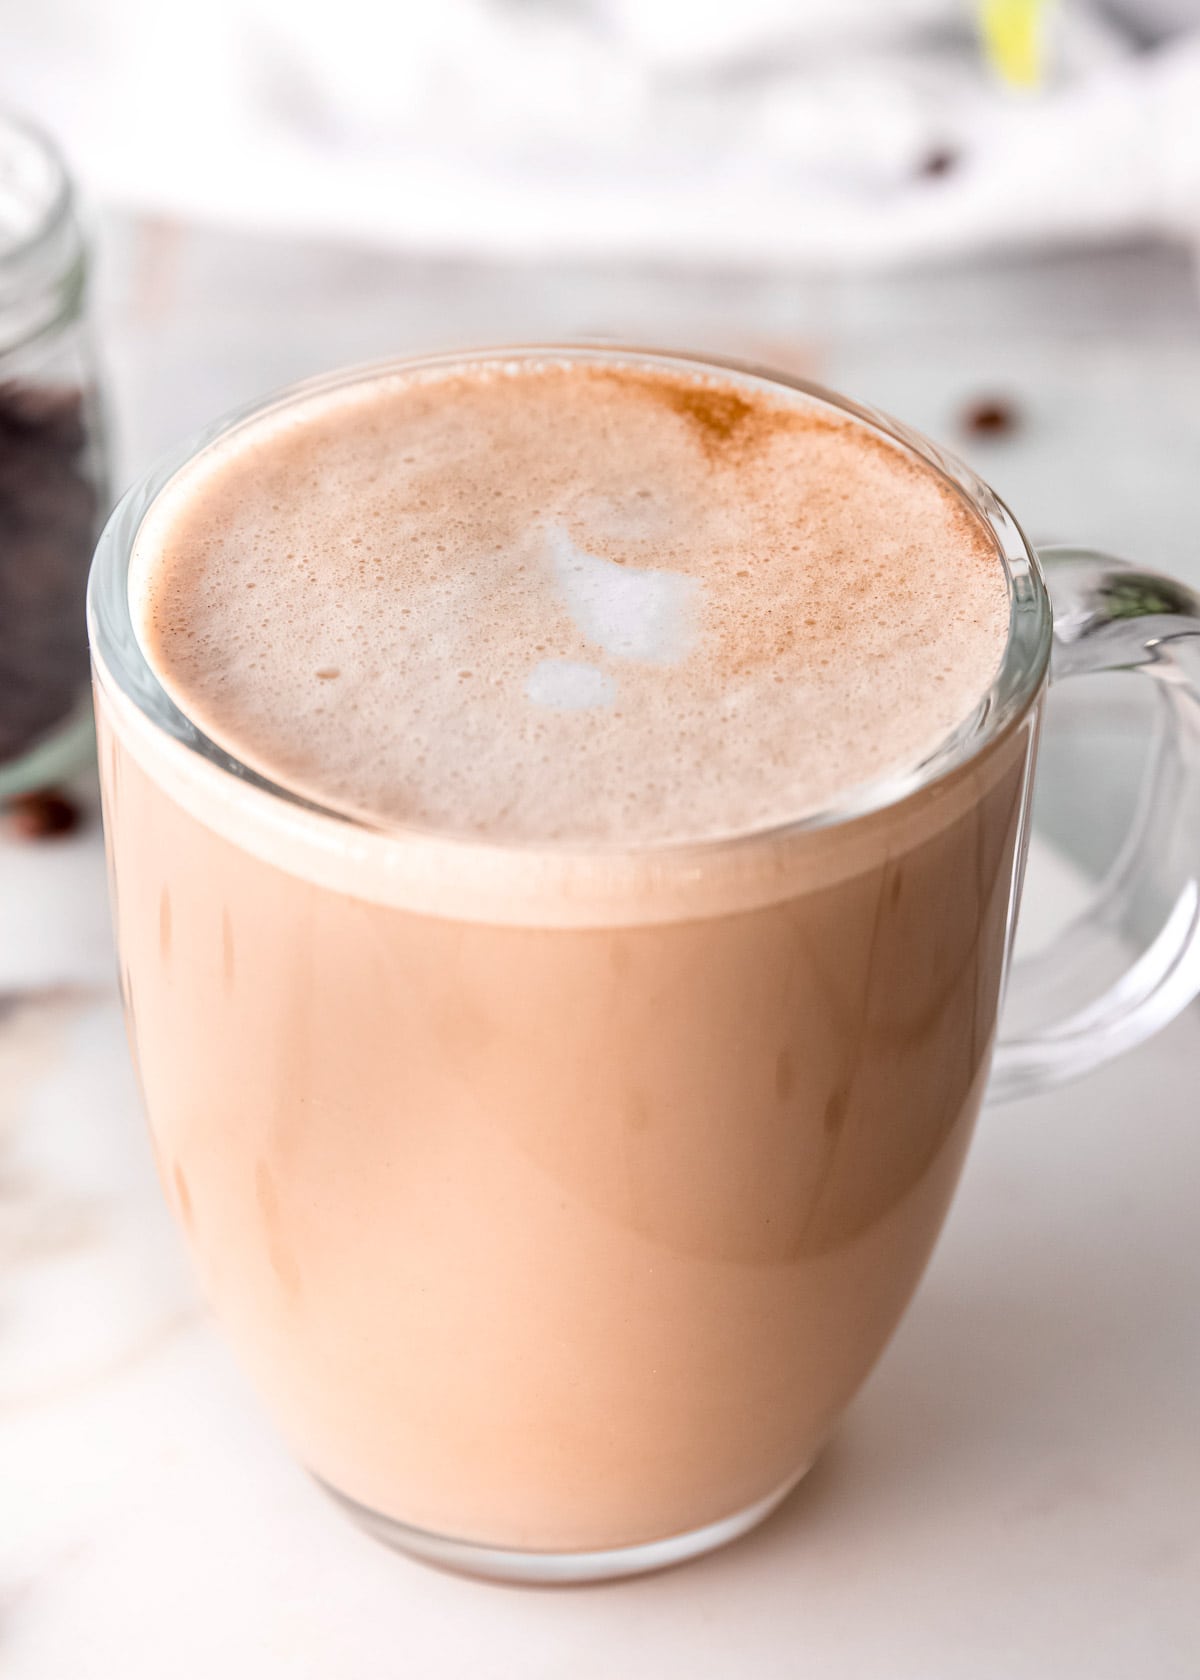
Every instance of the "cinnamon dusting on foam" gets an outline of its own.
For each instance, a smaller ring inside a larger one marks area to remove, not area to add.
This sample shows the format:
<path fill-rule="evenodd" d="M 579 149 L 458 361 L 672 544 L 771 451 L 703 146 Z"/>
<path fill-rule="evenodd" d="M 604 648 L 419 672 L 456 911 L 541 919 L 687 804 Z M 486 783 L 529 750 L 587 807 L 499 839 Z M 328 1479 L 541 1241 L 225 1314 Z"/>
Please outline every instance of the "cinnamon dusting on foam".
<path fill-rule="evenodd" d="M 745 453 L 767 437 L 783 429 L 793 429 L 800 419 L 794 409 L 764 402 L 755 402 L 731 386 L 680 380 L 655 373 L 605 372 L 600 376 L 617 380 L 626 392 L 640 391 L 692 424 L 701 447 L 711 459 Z"/>

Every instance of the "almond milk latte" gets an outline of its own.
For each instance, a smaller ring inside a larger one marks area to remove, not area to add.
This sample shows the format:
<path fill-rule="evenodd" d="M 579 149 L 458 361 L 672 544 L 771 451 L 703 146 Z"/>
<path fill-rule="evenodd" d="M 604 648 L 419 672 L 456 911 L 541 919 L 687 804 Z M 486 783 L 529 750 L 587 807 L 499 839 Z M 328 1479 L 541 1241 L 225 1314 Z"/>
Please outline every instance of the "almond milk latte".
<path fill-rule="evenodd" d="M 219 435 L 168 479 L 137 526 L 127 586 L 140 655 L 193 734 L 154 728 L 97 662 L 101 759 L 128 1021 L 161 1177 L 213 1311 L 304 1466 L 404 1539 L 541 1555 L 622 1552 L 761 1515 L 807 1468 L 898 1323 L 938 1234 L 981 1099 L 995 1032 L 1028 779 L 1029 731 L 1013 729 L 936 765 L 979 726 L 1010 635 L 1009 580 L 992 530 L 938 469 L 864 420 L 765 378 L 647 354 L 502 352 L 359 374 L 287 397 Z"/>

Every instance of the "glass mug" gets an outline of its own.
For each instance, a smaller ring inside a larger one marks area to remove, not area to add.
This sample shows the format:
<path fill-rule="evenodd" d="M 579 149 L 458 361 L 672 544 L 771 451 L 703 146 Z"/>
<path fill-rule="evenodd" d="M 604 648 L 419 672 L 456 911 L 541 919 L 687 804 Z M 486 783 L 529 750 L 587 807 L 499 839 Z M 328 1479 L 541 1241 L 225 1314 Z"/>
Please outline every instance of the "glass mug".
<path fill-rule="evenodd" d="M 371 1531 L 416 1556 L 481 1575 L 535 1582 L 595 1580 L 676 1563 L 737 1537 L 766 1515 L 800 1479 L 887 1342 L 918 1281 L 943 1221 L 981 1100 L 1032 1092 L 1093 1067 L 1152 1034 L 1199 990 L 1197 602 L 1181 585 L 1078 550 L 1034 553 L 1003 503 L 964 466 L 899 424 L 804 382 L 740 365 L 641 351 L 566 347 L 493 353 L 646 362 L 772 382 L 803 402 L 850 416 L 951 484 L 991 530 L 1010 582 L 1010 631 L 1000 671 L 981 705 L 918 770 L 861 788 L 841 807 L 772 831 L 646 852 L 499 845 L 356 821 L 264 779 L 207 738 L 169 698 L 147 663 L 130 615 L 130 551 L 147 507 L 197 448 L 298 395 L 291 391 L 218 427 L 127 493 L 100 540 L 88 597 L 106 824 L 127 1023 L 162 1182 L 212 1307 L 300 1460 Z M 1157 684 L 1162 725 L 1134 833 L 1095 908 L 1011 979 L 1031 1031 L 996 1039 L 1023 867 L 1039 715 L 1049 679 L 1135 668 Z M 383 370 L 309 382 L 304 397 Z M 1111 936 L 1141 929 L 1136 959 Z"/>

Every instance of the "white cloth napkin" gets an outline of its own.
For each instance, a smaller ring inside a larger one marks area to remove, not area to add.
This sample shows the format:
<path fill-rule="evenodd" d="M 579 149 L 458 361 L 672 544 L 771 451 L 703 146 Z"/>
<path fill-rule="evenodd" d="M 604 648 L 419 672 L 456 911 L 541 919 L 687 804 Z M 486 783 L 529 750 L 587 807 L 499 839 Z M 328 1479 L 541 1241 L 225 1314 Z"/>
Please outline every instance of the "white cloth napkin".
<path fill-rule="evenodd" d="M 1200 231 L 1200 31 L 1139 53 L 1137 32 L 1077 1 L 1056 7 L 1045 84 L 1019 96 L 988 72 L 968 0 L 566 0 L 337 0 L 211 0 L 202 8 L 161 7 L 150 0 L 112 0 L 102 13 L 82 0 L 48 0 L 10 15 L 0 66 L 0 95 L 56 129 L 92 192 L 120 205 L 271 229 L 341 235 L 428 250 L 528 256 L 625 256 L 746 266 L 876 267 L 1024 244 L 1125 238 L 1150 233 L 1193 240 Z M 1179 11 L 1194 0 L 1156 0 Z"/>

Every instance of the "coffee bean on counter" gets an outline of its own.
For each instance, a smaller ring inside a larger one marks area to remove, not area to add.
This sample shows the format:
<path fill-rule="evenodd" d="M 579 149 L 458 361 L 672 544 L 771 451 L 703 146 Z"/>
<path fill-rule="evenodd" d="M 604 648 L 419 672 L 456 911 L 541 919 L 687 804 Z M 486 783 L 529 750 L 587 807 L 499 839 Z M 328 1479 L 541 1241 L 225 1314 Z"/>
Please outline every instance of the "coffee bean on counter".
<path fill-rule="evenodd" d="M 931 179 L 942 177 L 952 173 L 960 164 L 960 153 L 950 146 L 937 146 L 928 151 L 920 161 L 917 170 L 919 176 Z"/>
<path fill-rule="evenodd" d="M 12 381 L 0 384 L 0 764 L 19 756 L 66 718 L 87 686 L 88 668 L 84 614 L 86 581 L 99 511 L 97 493 L 88 471 L 87 398 L 80 388 L 38 386 Z M 53 820 L 26 816 L 23 821 Z"/>
<path fill-rule="evenodd" d="M 989 396 L 973 400 L 963 408 L 960 425 L 965 433 L 975 436 L 994 436 L 1007 435 L 1018 429 L 1021 422 L 1020 410 L 1011 398 L 999 396 Z"/>
<path fill-rule="evenodd" d="M 8 808 L 8 827 L 16 837 L 31 841 L 62 837 L 73 832 L 80 826 L 82 815 L 80 808 L 73 799 L 55 790 L 44 790 L 18 796 L 11 801 Z"/>

